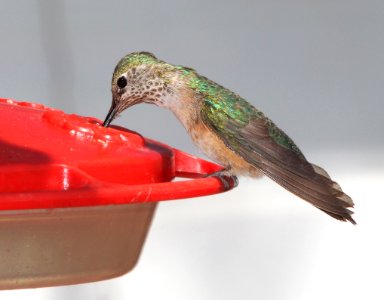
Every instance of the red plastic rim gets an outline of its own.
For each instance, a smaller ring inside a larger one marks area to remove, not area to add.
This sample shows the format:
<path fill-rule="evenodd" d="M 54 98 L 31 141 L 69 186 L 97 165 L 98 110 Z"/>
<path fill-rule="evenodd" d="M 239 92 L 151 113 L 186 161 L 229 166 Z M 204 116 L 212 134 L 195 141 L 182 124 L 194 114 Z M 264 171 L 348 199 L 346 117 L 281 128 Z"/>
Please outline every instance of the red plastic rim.
<path fill-rule="evenodd" d="M 206 174 L 218 171 L 222 167 L 152 140 L 146 139 L 136 133 L 120 127 L 103 128 L 100 120 L 68 114 L 42 105 L 26 102 L 18 102 L 8 99 L 0 99 L 0 210 L 55 208 L 118 204 L 138 203 L 189 198 L 224 192 L 223 182 L 213 177 L 201 178 Z M 186 177 L 192 179 L 181 181 L 171 181 L 175 177 Z M 229 185 L 233 187 L 234 181 L 229 179 Z"/>

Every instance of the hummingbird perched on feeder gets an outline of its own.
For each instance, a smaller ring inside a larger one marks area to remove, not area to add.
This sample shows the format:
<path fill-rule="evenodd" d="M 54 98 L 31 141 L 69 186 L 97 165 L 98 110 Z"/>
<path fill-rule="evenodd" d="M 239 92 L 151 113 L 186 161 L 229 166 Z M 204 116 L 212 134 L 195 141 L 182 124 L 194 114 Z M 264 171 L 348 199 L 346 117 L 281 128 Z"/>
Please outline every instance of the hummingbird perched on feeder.
<path fill-rule="evenodd" d="M 354 206 L 352 199 L 342 191 L 339 185 L 331 179 L 325 170 L 307 161 L 303 154 L 290 138 L 259 110 L 238 95 L 187 67 L 170 64 L 156 58 L 153 54 L 146 52 L 135 52 L 125 56 L 120 60 L 115 68 L 112 79 L 112 105 L 102 126 L 108 126 L 114 118 L 124 110 L 136 104 L 143 103 L 155 104 L 170 110 L 184 126 L 194 142 L 208 157 L 224 166 L 224 170 L 211 174 L 220 178 L 235 175 L 242 175 L 256 177 L 266 175 L 289 191 L 305 200 L 336 219 L 356 224 L 351 216 L 353 212 L 349 209 Z"/>

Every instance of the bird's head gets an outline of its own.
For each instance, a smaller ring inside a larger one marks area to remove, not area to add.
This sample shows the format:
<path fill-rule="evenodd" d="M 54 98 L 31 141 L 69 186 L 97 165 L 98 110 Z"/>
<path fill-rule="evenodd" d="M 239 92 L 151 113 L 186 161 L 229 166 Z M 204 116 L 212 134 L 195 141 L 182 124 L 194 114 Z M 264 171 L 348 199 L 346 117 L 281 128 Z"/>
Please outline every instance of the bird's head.
<path fill-rule="evenodd" d="M 175 67 L 162 61 L 157 59 L 153 54 L 146 52 L 134 52 L 123 57 L 116 66 L 113 74 L 111 90 L 112 92 L 112 103 L 109 111 L 103 125 L 107 127 L 118 114 L 129 107 L 142 102 L 160 105 L 164 104 L 165 99 L 171 95 L 174 91 L 172 87 L 172 79 L 175 75 Z"/>

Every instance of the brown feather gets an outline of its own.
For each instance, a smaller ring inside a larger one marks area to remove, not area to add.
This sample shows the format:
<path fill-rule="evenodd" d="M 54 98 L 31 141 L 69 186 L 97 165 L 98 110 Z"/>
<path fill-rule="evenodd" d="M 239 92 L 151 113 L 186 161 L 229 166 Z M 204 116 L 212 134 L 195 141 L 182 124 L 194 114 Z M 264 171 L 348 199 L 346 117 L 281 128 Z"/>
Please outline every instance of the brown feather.
<path fill-rule="evenodd" d="M 277 143 L 270 135 L 268 130 L 269 126 L 275 126 L 268 118 L 252 118 L 246 126 L 240 129 L 237 123 L 229 121 L 225 129 L 225 134 L 208 121 L 204 120 L 212 130 L 216 132 L 226 145 L 228 147 L 247 162 L 259 170 L 285 188 L 336 219 L 344 221 L 348 220 L 353 224 L 357 224 L 351 216 L 353 212 L 347 208 L 353 207 L 353 202 L 351 198 L 343 192 L 338 184 L 332 180 L 326 172 L 321 168 L 308 162 L 301 152 L 296 152 Z"/>

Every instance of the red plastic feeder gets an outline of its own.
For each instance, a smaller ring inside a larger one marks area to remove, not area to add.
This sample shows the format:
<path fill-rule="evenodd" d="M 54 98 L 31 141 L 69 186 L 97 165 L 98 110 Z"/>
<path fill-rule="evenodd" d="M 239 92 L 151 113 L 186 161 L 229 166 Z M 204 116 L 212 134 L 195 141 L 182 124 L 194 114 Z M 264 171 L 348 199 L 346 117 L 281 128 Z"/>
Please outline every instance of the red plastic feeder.
<path fill-rule="evenodd" d="M 146 139 L 138 134 L 120 127 L 104 128 L 99 120 L 65 113 L 39 104 L 0 99 L 0 289 L 9 289 L 81 283 L 105 279 L 121 275 L 131 270 L 137 261 L 158 201 L 194 197 L 223 192 L 224 188 L 220 180 L 214 177 L 202 178 L 206 174 L 221 170 L 220 166 L 193 156 L 152 140 Z M 175 177 L 186 177 L 195 179 L 172 182 Z"/>

